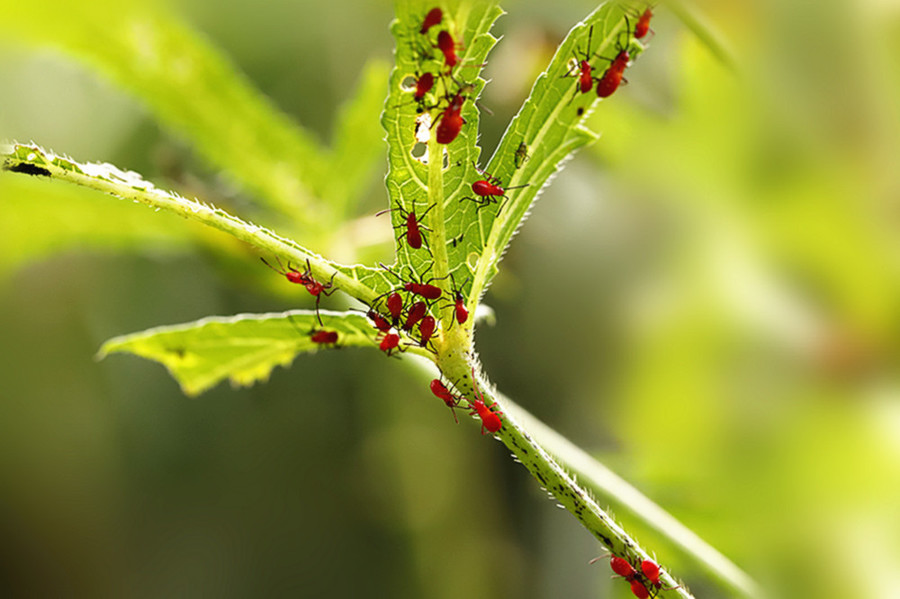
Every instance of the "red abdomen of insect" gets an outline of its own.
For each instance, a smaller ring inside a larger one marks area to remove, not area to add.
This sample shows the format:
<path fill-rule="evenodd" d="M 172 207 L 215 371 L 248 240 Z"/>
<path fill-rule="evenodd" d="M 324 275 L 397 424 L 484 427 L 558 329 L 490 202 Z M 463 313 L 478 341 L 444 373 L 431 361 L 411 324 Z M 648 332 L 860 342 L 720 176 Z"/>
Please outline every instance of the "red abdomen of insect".
<path fill-rule="evenodd" d="M 654 562 L 650 560 L 643 560 L 641 563 L 641 569 L 645 577 L 655 586 L 659 587 L 660 585 L 659 577 L 660 573 L 659 566 Z"/>
<path fill-rule="evenodd" d="M 442 20 L 442 10 L 439 8 L 432 8 L 426 15 L 423 21 L 422 27 L 420 29 L 420 34 L 426 34 L 431 27 L 439 24 Z"/>
<path fill-rule="evenodd" d="M 305 285 L 308 281 L 305 273 L 298 272 L 294 271 L 289 271 L 284 274 L 288 281 L 292 283 L 297 284 Z"/>
<path fill-rule="evenodd" d="M 410 212 L 407 216 L 406 223 L 406 236 L 408 245 L 414 249 L 418 249 L 422 247 L 422 236 L 414 213 Z"/>
<path fill-rule="evenodd" d="M 467 321 L 469 313 L 462 301 L 458 301 L 455 305 L 455 315 L 457 322 L 461 325 Z"/>
<path fill-rule="evenodd" d="M 313 332 L 311 336 L 311 340 L 315 343 L 320 344 L 335 344 L 338 339 L 338 333 L 335 331 L 329 331 L 322 330 Z"/>
<path fill-rule="evenodd" d="M 581 93 L 587 93 L 593 87 L 593 78 L 592 73 L 593 67 L 585 60 L 580 61 L 580 68 L 581 72 L 579 78 L 579 88 Z"/>
<path fill-rule="evenodd" d="M 639 19 L 635 27 L 634 36 L 636 39 L 640 39 L 646 36 L 649 31 L 650 21 L 653 15 L 652 10 L 648 7 L 644 12 Z"/>
<path fill-rule="evenodd" d="M 632 579 L 630 583 L 632 593 L 639 599 L 649 599 L 650 594 L 645 585 L 638 580 Z"/>
<path fill-rule="evenodd" d="M 443 144 L 450 144 L 458 135 L 462 126 L 466 122 L 458 112 L 447 110 L 443 114 L 437 127 L 436 138 L 437 142 Z"/>
<path fill-rule="evenodd" d="M 504 190 L 500 187 L 485 180 L 478 180 L 471 185 L 474 193 L 480 196 L 504 196 Z"/>
<path fill-rule="evenodd" d="M 416 91 L 414 97 L 416 101 L 421 101 L 424 97 L 432 88 L 434 84 L 434 76 L 431 72 L 426 72 L 417 80 L 416 87 Z"/>
<path fill-rule="evenodd" d="M 389 333 L 385 335 L 380 343 L 379 350 L 388 352 L 398 347 L 400 339 L 399 335 L 393 333 Z"/>
<path fill-rule="evenodd" d="M 445 57 L 445 66 L 451 68 L 455 67 L 458 62 L 458 58 L 456 53 L 455 42 L 449 31 L 443 30 L 438 33 L 437 43 L 438 47 Z"/>

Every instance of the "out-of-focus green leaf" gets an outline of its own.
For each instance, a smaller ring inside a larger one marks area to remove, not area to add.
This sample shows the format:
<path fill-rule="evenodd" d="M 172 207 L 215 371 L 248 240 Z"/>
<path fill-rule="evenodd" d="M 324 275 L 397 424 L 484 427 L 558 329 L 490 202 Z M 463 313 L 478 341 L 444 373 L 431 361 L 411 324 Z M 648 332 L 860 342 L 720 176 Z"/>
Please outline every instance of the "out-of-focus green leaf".
<path fill-rule="evenodd" d="M 269 230 L 244 221 L 219 208 L 160 189 L 145 181 L 137 173 L 121 170 L 110 164 L 83 164 L 33 145 L 15 144 L 8 146 L 0 146 L 0 156 L 3 160 L 2 170 L 25 175 L 51 177 L 100 191 L 122 199 L 145 204 L 158 210 L 164 210 L 228 233 L 239 240 L 255 246 L 260 251 L 270 253 L 295 264 L 309 263 L 312 275 L 320 281 L 329 280 L 338 288 L 364 302 L 371 303 L 376 294 L 372 289 L 361 283 L 361 277 L 372 277 L 382 281 L 384 273 L 374 277 L 374 270 L 361 267 L 341 268 L 296 243 Z"/>
<path fill-rule="evenodd" d="M 101 359 L 111 353 L 130 353 L 159 362 L 166 367 L 188 395 L 196 395 L 227 379 L 235 386 L 248 386 L 260 380 L 266 380 L 275 366 L 288 366 L 297 354 L 317 351 L 323 347 L 311 341 L 311 332 L 321 330 L 338 332 L 336 347 L 355 346 L 373 346 L 370 323 L 361 314 L 320 311 L 322 326 L 318 322 L 315 311 L 290 311 L 285 313 L 245 314 L 229 317 L 209 317 L 195 322 L 154 328 L 139 333 L 113 338 L 103 345 L 98 355 Z"/>
<path fill-rule="evenodd" d="M 191 243 L 191 229 L 169 215 L 149 219 L 146 213 L 121 202 L 98 202 L 95 193 L 79 187 L 59 185 L 41 180 L 37 177 L 24 177 L 0 174 L 0 261 L 0 277 L 28 260 L 37 259 L 72 248 L 103 250 L 143 249 L 150 248 L 158 252 L 176 252 L 185 250 Z"/>
<path fill-rule="evenodd" d="M 359 202 L 376 164 L 380 164 L 384 154 L 383 131 L 378 123 L 385 97 L 385 84 L 389 71 L 388 65 L 378 59 L 370 62 L 362 75 L 357 89 L 346 105 L 338 113 L 331 159 L 326 175 L 327 183 L 320 185 L 324 197 L 336 212 L 345 215 Z"/>
<path fill-rule="evenodd" d="M 205 158 L 254 192 L 269 206 L 316 227 L 319 219 L 310 210 L 314 182 L 323 180 L 322 148 L 315 140 L 247 82 L 229 61 L 199 36 L 161 8 L 145 4 L 105 1 L 84 3 L 55 0 L 33 3 L 0 0 L 0 30 L 35 44 L 53 46 L 96 67 L 143 101 L 170 131 L 192 143 Z"/>

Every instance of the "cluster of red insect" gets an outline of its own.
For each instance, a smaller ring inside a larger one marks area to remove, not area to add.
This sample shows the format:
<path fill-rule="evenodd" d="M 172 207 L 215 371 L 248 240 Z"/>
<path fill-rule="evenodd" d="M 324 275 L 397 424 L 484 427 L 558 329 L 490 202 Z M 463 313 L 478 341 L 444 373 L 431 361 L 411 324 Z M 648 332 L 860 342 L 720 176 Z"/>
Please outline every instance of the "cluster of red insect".
<path fill-rule="evenodd" d="M 473 375 L 473 388 L 477 397 L 471 400 L 453 394 L 440 379 L 433 379 L 430 384 L 430 391 L 450 408 L 457 423 L 459 423 L 454 410 L 464 401 L 468 404 L 471 415 L 476 415 L 482 420 L 482 435 L 486 432 L 497 433 L 502 427 L 502 413 L 486 405 L 483 394 L 479 391 Z"/>
<path fill-rule="evenodd" d="M 382 264 L 383 269 L 399 280 L 401 286 L 375 299 L 367 314 L 377 332 L 376 337 L 380 350 L 390 356 L 406 350 L 406 346 L 401 345 L 401 332 L 410 337 L 421 347 L 429 347 L 437 329 L 438 321 L 430 312 L 435 304 L 440 308 L 452 306 L 454 319 L 460 326 L 468 320 L 469 314 L 462 291 L 453 283 L 453 304 L 439 304 L 444 292 L 439 286 L 433 284 L 435 280 L 415 280 L 410 274 L 410 279 L 405 279 L 386 266 Z M 381 304 L 386 312 L 377 311 L 374 306 Z"/>
<path fill-rule="evenodd" d="M 613 59 L 598 57 L 610 63 L 601 76 L 597 77 L 593 74 L 595 67 L 590 62 L 594 55 L 591 51 L 592 27 L 589 33 L 587 50 L 580 54 L 574 51 L 576 63 L 565 76 L 573 76 L 578 79 L 576 95 L 588 93 L 593 87 L 596 81 L 596 93 L 599 98 L 608 98 L 619 88 L 622 83 L 627 81 L 624 77 L 624 72 L 631 63 L 631 57 L 628 51 L 631 37 L 637 40 L 645 38 L 650 30 L 650 21 L 653 15 L 652 9 L 648 7 L 638 18 L 633 31 L 626 16 L 627 29 L 625 33 L 629 40 L 623 45 L 619 39 L 616 44 L 618 52 Z"/>
<path fill-rule="evenodd" d="M 434 71 L 416 72 L 415 87 L 409 89 L 413 94 L 413 102 L 418 105 L 418 112 L 437 111 L 436 118 L 428 120 L 437 126 L 435 137 L 439 144 L 449 144 L 455 140 L 466 122 L 462 115 L 464 105 L 474 87 L 472 83 L 460 83 L 454 75 L 458 67 L 462 68 L 458 54 L 460 47 L 448 29 L 439 27 L 444 21 L 444 12 L 439 8 L 434 8 L 427 12 L 417 33 L 413 33 L 412 42 L 423 64 L 432 63 L 438 66 Z M 475 167 L 484 178 L 471 183 L 473 195 L 462 199 L 474 201 L 479 209 L 499 202 L 499 198 L 507 198 L 506 192 L 525 185 L 504 188 L 500 179 Z M 419 221 L 430 208 L 418 216 L 414 210 L 406 211 L 400 206 L 379 213 L 395 210 L 400 212 L 403 221 L 394 227 L 401 230 L 399 239 L 405 236 L 409 247 L 419 249 L 427 240 L 421 232 L 430 230 Z M 518 169 L 527 158 L 527 145 L 521 143 L 515 154 L 515 164 Z M 435 104 L 427 104 L 428 95 L 436 99 Z M 432 49 L 437 49 L 441 54 L 433 55 Z M 440 82 L 440 92 L 435 86 Z"/>
<path fill-rule="evenodd" d="M 663 588 L 660 579 L 660 568 L 654 561 L 647 559 L 641 561 L 639 569 L 634 567 L 629 561 L 624 558 L 616 556 L 610 556 L 610 567 L 616 575 L 625 579 L 630 585 L 632 593 L 640 599 L 646 599 L 656 596 Z M 594 563 L 605 556 L 592 559 L 590 563 Z"/>
<path fill-rule="evenodd" d="M 262 257 L 262 262 L 268 267 L 286 278 L 289 282 L 303 286 L 316 300 L 315 306 L 317 318 L 319 325 L 323 325 L 319 310 L 319 306 L 322 296 L 330 296 L 335 290 L 333 283 L 335 273 L 327 283 L 320 282 L 313 277 L 309 259 L 306 260 L 306 270 L 302 271 L 294 267 L 289 262 L 286 266 L 282 264 L 281 260 L 276 258 L 278 267 L 273 266 Z M 323 347 L 337 347 L 339 336 L 339 332 L 320 329 L 314 329 L 308 332 L 311 342 Z M 291 322 L 300 330 L 292 317 Z"/>
<path fill-rule="evenodd" d="M 435 71 L 416 72 L 413 100 L 418 106 L 418 112 L 437 110 L 437 119 L 432 121 L 437 124 L 436 137 L 438 143 L 448 144 L 455 140 L 466 121 L 462 116 L 462 109 L 467 98 L 466 94 L 473 88 L 473 84 L 459 83 L 454 77 L 453 72 L 461 62 L 458 53 L 461 47 L 447 28 L 438 29 L 444 20 L 443 11 L 437 7 L 430 10 L 424 17 L 420 28 L 413 38 L 413 46 L 423 61 L 433 62 L 438 65 Z M 434 89 L 439 80 L 443 89 L 435 104 L 427 105 L 427 97 Z M 436 57 L 431 50 L 437 49 L 440 54 Z M 437 34 L 432 33 L 437 29 Z"/>
<path fill-rule="evenodd" d="M 413 99 L 421 111 L 438 110 L 436 138 L 439 144 L 448 144 L 455 140 L 466 121 L 461 114 L 467 95 L 473 88 L 472 84 L 458 83 L 453 73 L 460 64 L 458 53 L 460 46 L 446 28 L 432 34 L 445 19 L 441 8 L 434 8 L 426 13 L 414 41 L 422 57 L 440 65 L 436 72 L 426 72 L 417 76 Z M 383 303 L 386 313 L 370 308 L 367 315 L 374 325 L 379 348 L 389 356 L 403 351 L 400 332 L 413 336 L 416 328 L 418 345 L 428 347 L 437 330 L 438 322 L 430 312 L 433 303 L 441 299 L 442 289 L 428 281 L 405 280 L 387 267 L 381 266 L 399 280 L 402 287 L 377 298 L 373 304 Z M 603 58 L 611 63 L 600 78 L 593 76 L 591 45 L 592 28 L 587 48 L 574 68 L 565 76 L 576 76 L 578 80 L 576 95 L 589 92 L 596 81 L 596 95 L 604 98 L 613 94 L 624 80 L 624 72 L 631 62 L 626 44 L 618 44 L 619 52 L 614 59 Z M 308 259 L 304 271 L 279 261 L 277 268 L 264 259 L 264 263 L 292 283 L 302 285 L 316 300 L 316 314 L 321 327 L 322 321 L 319 309 L 321 297 L 332 295 L 334 274 L 327 284 L 314 278 Z M 476 202 L 477 210 L 498 203 L 502 212 L 508 190 L 525 187 L 529 184 L 503 187 L 500 179 L 474 166 L 484 178 L 471 183 L 473 195 L 461 199 Z M 431 231 L 419 221 L 435 206 L 429 206 L 418 215 L 414 206 L 408 211 L 399 205 L 376 214 L 398 211 L 402 219 L 394 228 L 400 230 L 398 241 L 405 238 L 407 245 L 414 250 L 425 247 L 430 251 L 424 231 Z M 481 417 L 487 430 L 494 432 L 499 429 L 499 418 L 478 398 L 468 404 Z M 455 321 L 462 325 L 469 318 L 464 296 L 454 283 L 452 303 Z M 633 30 L 628 25 L 626 34 L 640 40 L 648 34 L 652 11 L 648 7 L 639 17 Z M 339 332 L 317 329 L 309 332 L 311 341 L 322 346 L 338 346 Z M 515 165 L 518 170 L 528 158 L 528 145 L 521 143 L 515 153 Z M 442 82 L 443 92 L 434 105 L 426 105 L 426 98 L 438 81 Z M 430 49 L 437 49 L 441 55 L 435 60 Z M 448 392 L 443 396 L 434 391 L 441 399 L 454 398 Z M 407 294 L 406 301 L 400 292 Z"/>
<path fill-rule="evenodd" d="M 381 302 L 386 310 L 384 314 L 373 308 L 368 309 L 367 316 L 372 322 L 376 332 L 376 340 L 380 350 L 391 356 L 406 349 L 401 344 L 400 332 L 417 337 L 418 345 L 428 348 L 437 329 L 437 319 L 429 313 L 432 306 L 442 298 L 443 290 L 433 283 L 434 279 L 427 281 L 405 280 L 386 265 L 381 266 L 400 281 L 401 287 L 375 299 L 374 304 Z M 289 264 L 285 267 L 279 259 L 277 268 L 262 258 L 263 263 L 285 277 L 289 282 L 301 285 L 316 298 L 316 312 L 320 327 L 322 323 L 319 307 L 320 298 L 334 293 L 333 278 L 324 284 L 313 277 L 311 267 L 307 259 L 306 270 L 301 271 Z M 452 289 L 453 299 L 451 303 L 438 304 L 439 308 L 452 307 L 454 321 L 461 325 L 468 320 L 469 314 L 463 294 L 453 280 Z M 310 340 L 317 345 L 336 347 L 339 340 L 339 332 L 313 328 L 309 333 Z M 405 301 L 402 293 L 408 297 Z"/>

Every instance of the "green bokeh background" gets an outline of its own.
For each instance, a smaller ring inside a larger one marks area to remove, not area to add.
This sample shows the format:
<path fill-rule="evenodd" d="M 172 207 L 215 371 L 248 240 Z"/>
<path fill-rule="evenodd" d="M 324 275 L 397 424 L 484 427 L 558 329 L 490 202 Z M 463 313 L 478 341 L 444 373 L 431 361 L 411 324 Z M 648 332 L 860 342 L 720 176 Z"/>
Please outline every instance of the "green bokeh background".
<path fill-rule="evenodd" d="M 616 470 L 755 577 L 776 596 L 839 598 L 900 595 L 900 394 L 898 390 L 900 160 L 900 4 L 886 0 L 833 0 L 815 5 L 764 0 L 701 4 L 706 17 L 734 50 L 741 76 L 731 73 L 662 5 L 649 49 L 627 73 L 631 83 L 597 108 L 590 122 L 603 138 L 569 163 L 543 195 L 507 255 L 486 300 L 497 312 L 497 326 L 478 328 L 477 345 L 488 372 L 501 390 Z M 252 254 L 232 262 L 171 232 L 185 223 L 129 205 L 113 221 L 76 225 L 99 231 L 133 230 L 140 243 L 71 242 L 81 235 L 49 210 L 24 217 L 0 176 L 0 231 L 22 237 L 23 258 L 11 250 L 0 264 L 0 597 L 630 597 L 604 565 L 586 565 L 601 549 L 502 449 L 466 421 L 458 426 L 428 391 L 420 373 L 374 351 L 348 350 L 303 357 L 255 389 L 220 388 L 188 400 L 160 366 L 132 357 L 92 360 L 99 345 L 111 336 L 212 315 L 272 311 L 308 303 L 303 294 L 277 285 Z M 225 54 L 283 110 L 327 142 L 337 105 L 347 99 L 368 59 L 391 57 L 391 6 L 385 2 L 216 2 L 189 0 L 172 9 Z M 0 138 L 33 141 L 83 161 L 109 161 L 187 194 L 222 193 L 236 212 L 249 199 L 232 190 L 179 137 L 161 129 L 142 104 L 96 73 L 60 53 L 6 42 L 0 60 Z M 563 34 L 593 7 L 585 2 L 510 2 L 495 31 L 505 37 L 491 55 L 481 140 L 489 152 Z M 685 557 L 622 512 L 620 519 L 701 597 L 730 597 Z M 112 200 L 44 181 L 29 181 L 28 203 Z M 59 228 L 59 243 L 31 251 L 25 233 L 45 225 Z M 386 206 L 379 164 L 361 214 Z"/>

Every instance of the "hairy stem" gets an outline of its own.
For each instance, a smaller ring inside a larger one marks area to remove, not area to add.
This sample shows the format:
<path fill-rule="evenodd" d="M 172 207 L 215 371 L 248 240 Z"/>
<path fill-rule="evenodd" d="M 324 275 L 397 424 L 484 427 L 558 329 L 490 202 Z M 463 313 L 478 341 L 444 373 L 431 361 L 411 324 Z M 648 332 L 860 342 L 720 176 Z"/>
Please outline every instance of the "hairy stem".
<path fill-rule="evenodd" d="M 531 435 L 508 412 L 502 415 L 502 428 L 495 435 L 540 483 L 541 487 L 556 499 L 562 507 L 574 515 L 584 527 L 608 549 L 612 554 L 623 557 L 634 565 L 652 557 L 614 521 L 572 477 L 568 475 Z M 458 353 L 439 362 L 442 371 L 467 398 L 481 399 L 496 411 L 503 409 L 503 405 L 496 401 L 496 396 L 484 379 L 479 377 L 471 360 Z M 693 596 L 667 572 L 662 570 L 659 577 L 663 587 L 656 596 L 661 598 L 678 597 L 687 599 Z"/>
<path fill-rule="evenodd" d="M 141 179 L 136 173 L 123 171 L 109 164 L 80 164 L 68 158 L 57 156 L 34 145 L 16 144 L 0 148 L 3 170 L 62 180 L 171 213 L 199 222 L 227 233 L 265 252 L 299 264 L 305 264 L 308 259 L 313 275 L 320 280 L 333 280 L 335 286 L 363 302 L 370 303 L 377 297 L 375 291 L 357 280 L 342 273 L 330 262 L 275 232 L 244 221 L 216 207 L 155 188 L 152 184 Z"/>

